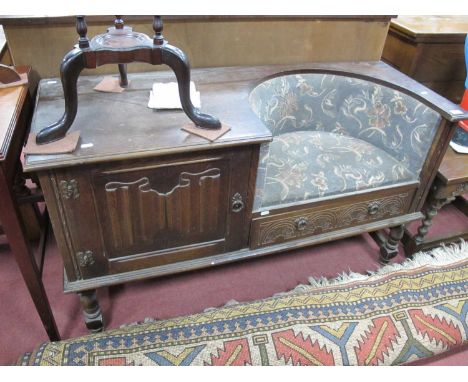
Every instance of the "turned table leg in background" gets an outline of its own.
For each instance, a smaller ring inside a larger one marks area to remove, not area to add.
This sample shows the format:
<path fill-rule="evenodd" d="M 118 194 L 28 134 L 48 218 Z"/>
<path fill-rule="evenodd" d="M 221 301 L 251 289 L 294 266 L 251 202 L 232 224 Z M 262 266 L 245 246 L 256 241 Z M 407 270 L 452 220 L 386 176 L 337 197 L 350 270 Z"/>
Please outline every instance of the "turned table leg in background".
<path fill-rule="evenodd" d="M 19 207 L 13 195 L 13 191 L 8 187 L 8 183 L 4 172 L 0 170 L 0 219 L 11 249 L 38 313 L 46 331 L 51 341 L 59 341 L 60 337 L 44 287 L 37 265 L 30 247 L 25 235 L 25 230 L 22 222 L 19 217 L 20 213 Z"/>
<path fill-rule="evenodd" d="M 436 179 L 434 183 L 425 208 L 423 212 L 424 218 L 414 237 L 411 232 L 405 230 L 403 241 L 405 252 L 407 257 L 412 257 L 414 253 L 424 250 L 428 250 L 438 246 L 444 243 L 446 244 L 458 241 L 463 238 L 466 239 L 468 236 L 468 232 L 454 232 L 449 236 L 441 236 L 426 238 L 428 231 L 440 209 L 446 205 L 451 203 L 458 197 L 464 194 L 468 188 L 468 182 L 453 183 L 448 185 L 440 179 Z"/>
<path fill-rule="evenodd" d="M 414 238 L 415 246 L 418 247 L 424 242 L 424 237 L 427 235 L 429 228 L 432 224 L 432 219 L 436 216 L 438 212 L 443 206 L 452 202 L 455 198 L 455 196 L 450 196 L 452 197 L 448 197 L 440 199 L 433 198 L 424 212 L 425 217 L 422 221 L 421 225 L 418 229 L 417 234 Z"/>

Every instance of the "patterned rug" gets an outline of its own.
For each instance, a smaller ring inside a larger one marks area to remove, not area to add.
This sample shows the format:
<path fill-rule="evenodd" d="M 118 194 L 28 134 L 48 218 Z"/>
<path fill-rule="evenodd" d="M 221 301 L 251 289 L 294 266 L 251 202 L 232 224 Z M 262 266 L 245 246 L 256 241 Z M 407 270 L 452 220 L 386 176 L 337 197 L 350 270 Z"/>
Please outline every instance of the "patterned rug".
<path fill-rule="evenodd" d="M 222 308 L 208 310 L 200 314 L 134 325 L 93 335 L 52 343 L 46 343 L 19 358 L 18 365 L 396 365 L 439 354 L 468 343 L 468 244 L 463 243 L 449 248 L 439 248 L 428 254 L 420 254 L 402 264 L 390 265 L 371 275 L 350 274 L 341 276 L 335 280 L 310 280 L 311 284 L 299 286 L 295 290 L 263 300 L 247 303 L 232 303 Z"/>

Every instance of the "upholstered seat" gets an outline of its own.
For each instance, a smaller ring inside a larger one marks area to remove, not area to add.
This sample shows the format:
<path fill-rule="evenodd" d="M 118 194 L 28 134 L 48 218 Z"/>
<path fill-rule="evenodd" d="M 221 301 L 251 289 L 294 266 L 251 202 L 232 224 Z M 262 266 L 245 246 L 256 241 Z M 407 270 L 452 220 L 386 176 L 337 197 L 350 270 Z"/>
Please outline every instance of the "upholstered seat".
<path fill-rule="evenodd" d="M 318 197 L 346 193 L 363 189 L 381 186 L 414 178 L 414 175 L 406 167 L 383 150 L 361 139 L 336 134 L 322 131 L 299 131 L 299 132 L 283 134 L 275 138 L 269 147 L 269 151 L 260 160 L 265 172 L 265 181 L 263 190 L 256 190 L 262 193 L 262 207 L 306 200 Z"/>
<path fill-rule="evenodd" d="M 249 98 L 253 110 L 272 132 L 273 142 L 262 146 L 256 186 L 254 210 L 267 207 L 384 186 L 418 179 L 421 170 L 440 120 L 440 115 L 412 97 L 388 87 L 358 78 L 320 73 L 298 73 L 282 75 L 266 80 L 253 89 Z"/>

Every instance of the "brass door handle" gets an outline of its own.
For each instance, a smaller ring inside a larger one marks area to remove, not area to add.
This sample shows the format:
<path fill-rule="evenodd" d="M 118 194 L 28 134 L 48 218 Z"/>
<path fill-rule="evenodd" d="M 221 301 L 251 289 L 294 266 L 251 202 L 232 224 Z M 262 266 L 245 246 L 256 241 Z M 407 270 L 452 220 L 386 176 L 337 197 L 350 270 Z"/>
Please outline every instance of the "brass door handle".
<path fill-rule="evenodd" d="M 244 204 L 242 196 L 238 193 L 236 193 L 232 198 L 232 211 L 236 213 L 241 211 L 244 207 Z"/>

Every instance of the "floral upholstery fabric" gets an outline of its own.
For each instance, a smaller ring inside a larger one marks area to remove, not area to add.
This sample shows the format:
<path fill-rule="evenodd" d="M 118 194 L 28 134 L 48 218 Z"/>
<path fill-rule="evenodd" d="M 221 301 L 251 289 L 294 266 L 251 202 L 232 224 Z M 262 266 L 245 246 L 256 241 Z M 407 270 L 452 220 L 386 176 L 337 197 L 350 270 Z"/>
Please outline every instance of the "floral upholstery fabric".
<path fill-rule="evenodd" d="M 274 137 L 273 142 L 262 147 L 260 160 L 261 164 L 257 180 L 257 195 L 254 208 L 323 196 L 366 188 L 376 187 L 396 182 L 418 178 L 441 119 L 440 115 L 417 100 L 403 93 L 372 82 L 345 76 L 316 73 L 305 73 L 280 76 L 261 83 L 250 93 L 250 102 L 253 110 L 272 132 Z M 325 143 L 343 145 L 336 154 Z M 292 136 L 300 132 L 328 133 L 319 138 L 320 134 L 298 134 L 295 140 Z M 329 163 L 334 166 L 325 168 L 324 157 L 335 158 Z M 284 174 L 288 171 L 292 171 L 286 182 Z M 337 140 L 339 136 L 348 137 L 348 140 Z M 371 155 L 379 153 L 373 160 Z M 296 168 L 289 167 L 293 162 Z"/>
<path fill-rule="evenodd" d="M 263 207 L 284 203 L 300 201 L 325 196 L 385 185 L 414 178 L 414 174 L 410 172 L 407 168 L 383 150 L 363 140 L 327 132 L 305 131 L 301 131 L 294 133 L 288 133 L 277 136 L 269 146 L 268 154 L 261 157 L 261 167 L 266 169 L 264 183 L 265 187 L 259 187 L 257 195 L 261 198 Z"/>

